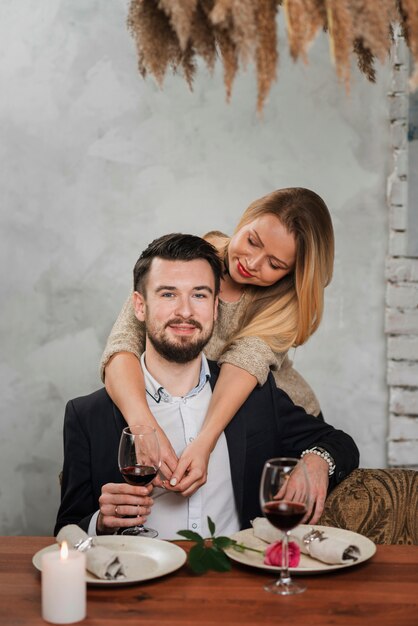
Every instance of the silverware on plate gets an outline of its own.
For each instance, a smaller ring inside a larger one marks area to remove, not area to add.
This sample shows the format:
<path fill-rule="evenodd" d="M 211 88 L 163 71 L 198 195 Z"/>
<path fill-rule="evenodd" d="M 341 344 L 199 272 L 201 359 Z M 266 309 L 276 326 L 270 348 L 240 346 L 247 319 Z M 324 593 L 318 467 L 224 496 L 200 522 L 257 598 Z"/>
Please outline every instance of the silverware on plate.
<path fill-rule="evenodd" d="M 308 533 L 303 536 L 303 541 L 307 547 L 308 545 L 314 541 L 318 541 L 322 542 L 328 539 L 325 535 L 324 531 L 318 529 L 312 528 Z M 360 555 L 360 551 L 358 547 L 354 545 L 349 545 L 343 553 L 342 560 L 348 560 L 357 561 Z"/>

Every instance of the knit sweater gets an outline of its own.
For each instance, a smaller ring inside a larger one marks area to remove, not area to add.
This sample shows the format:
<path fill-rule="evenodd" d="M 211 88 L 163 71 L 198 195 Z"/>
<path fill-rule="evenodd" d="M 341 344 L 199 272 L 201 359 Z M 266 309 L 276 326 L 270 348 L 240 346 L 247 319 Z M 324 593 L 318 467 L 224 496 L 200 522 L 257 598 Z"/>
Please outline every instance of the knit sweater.
<path fill-rule="evenodd" d="M 246 337 L 238 340 L 222 354 L 222 350 L 228 339 L 236 332 L 247 305 L 247 299 L 245 291 L 238 302 L 225 302 L 219 299 L 218 317 L 215 323 L 213 334 L 204 351 L 208 358 L 215 361 L 220 365 L 226 362 L 239 367 L 254 375 L 260 385 L 264 384 L 271 369 L 278 387 L 287 393 L 295 404 L 304 408 L 308 414 L 318 415 L 320 408 L 318 401 L 312 389 L 304 379 L 294 368 L 286 353 L 276 353 L 262 340 L 257 337 Z M 133 353 L 139 359 L 145 348 L 145 333 L 144 324 L 135 317 L 132 301 L 132 295 L 126 301 L 110 333 L 100 364 L 101 377 L 104 382 L 104 370 L 108 361 L 113 354 L 123 351 Z"/>

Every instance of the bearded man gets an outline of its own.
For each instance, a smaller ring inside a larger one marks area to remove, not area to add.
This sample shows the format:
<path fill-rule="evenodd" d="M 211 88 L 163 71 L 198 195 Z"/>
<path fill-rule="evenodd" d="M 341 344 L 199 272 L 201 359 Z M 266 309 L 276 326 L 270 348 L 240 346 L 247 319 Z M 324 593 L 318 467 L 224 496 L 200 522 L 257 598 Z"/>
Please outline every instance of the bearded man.
<path fill-rule="evenodd" d="M 121 431 L 128 425 L 104 389 L 67 403 L 64 425 L 64 460 L 61 501 L 54 533 L 67 524 L 76 523 L 91 535 L 119 532 L 127 527 L 147 522 L 163 539 L 175 539 L 178 530 L 187 528 L 208 537 L 207 515 L 214 520 L 220 534 L 229 535 L 250 525 L 250 520 L 260 514 L 258 489 L 264 462 L 273 456 L 298 456 L 316 446 L 321 447 L 332 461 L 333 471 L 329 477 L 329 463 L 316 454 L 309 454 L 308 471 L 321 476 L 324 490 L 336 484 L 358 465 L 358 450 L 350 436 L 308 414 L 300 407 L 296 407 L 270 376 L 265 385 L 254 390 L 220 437 L 210 457 L 207 482 L 187 498 L 174 489 L 161 477 L 145 488 L 125 484 L 118 468 L 118 448 Z M 216 316 L 221 273 L 221 265 L 215 249 L 203 239 L 191 235 L 171 234 L 153 241 L 139 258 L 134 269 L 134 305 L 137 318 L 144 323 L 146 336 L 145 351 L 141 359 L 148 404 L 159 425 L 166 433 L 176 454 L 180 456 L 186 445 L 197 436 L 203 423 L 220 367 L 206 359 L 202 351 L 211 337 Z"/>

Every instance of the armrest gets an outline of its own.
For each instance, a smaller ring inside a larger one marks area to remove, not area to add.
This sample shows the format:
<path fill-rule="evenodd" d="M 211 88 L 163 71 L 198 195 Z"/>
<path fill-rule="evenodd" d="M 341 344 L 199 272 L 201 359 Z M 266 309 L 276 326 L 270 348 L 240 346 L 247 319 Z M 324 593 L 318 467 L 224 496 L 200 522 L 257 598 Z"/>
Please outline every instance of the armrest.
<path fill-rule="evenodd" d="M 403 469 L 356 469 L 331 492 L 326 501 L 324 512 L 318 524 L 337 527 L 357 532 L 369 538 L 378 544 L 411 544 L 418 545 L 418 471 Z"/>

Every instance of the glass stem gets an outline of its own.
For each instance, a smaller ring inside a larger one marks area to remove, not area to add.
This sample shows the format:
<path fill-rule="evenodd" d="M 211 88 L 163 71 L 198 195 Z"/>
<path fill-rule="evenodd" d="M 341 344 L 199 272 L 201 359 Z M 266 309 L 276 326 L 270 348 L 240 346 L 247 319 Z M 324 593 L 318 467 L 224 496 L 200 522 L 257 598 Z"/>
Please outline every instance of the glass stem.
<path fill-rule="evenodd" d="M 282 542 L 282 559 L 280 577 L 280 584 L 289 584 L 290 580 L 289 569 L 289 555 L 288 536 L 289 538 L 288 532 L 284 532 Z"/>

